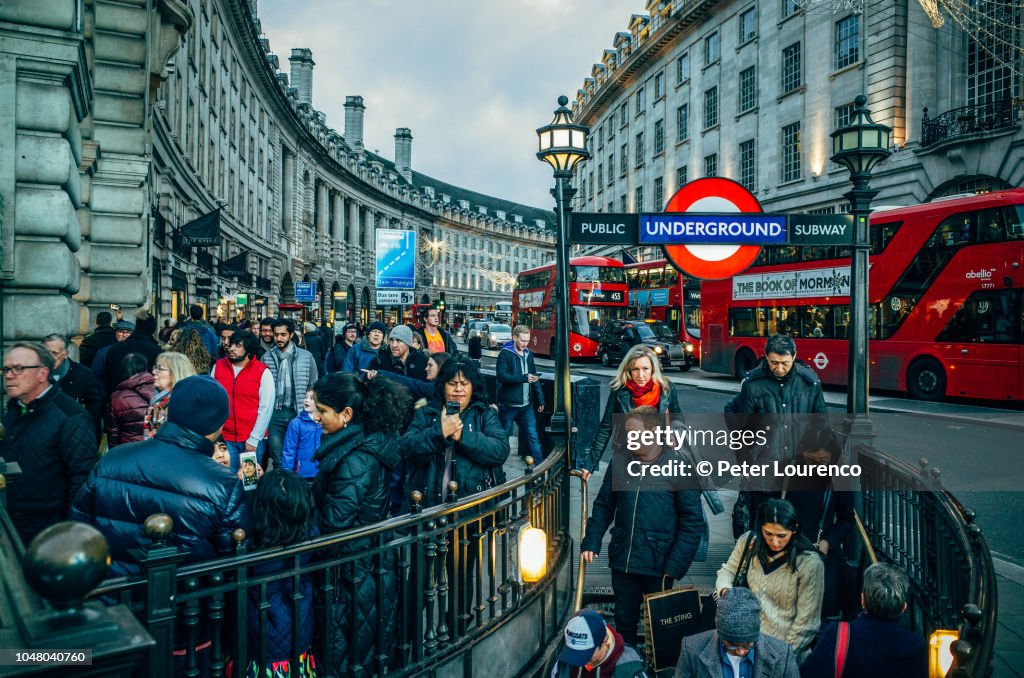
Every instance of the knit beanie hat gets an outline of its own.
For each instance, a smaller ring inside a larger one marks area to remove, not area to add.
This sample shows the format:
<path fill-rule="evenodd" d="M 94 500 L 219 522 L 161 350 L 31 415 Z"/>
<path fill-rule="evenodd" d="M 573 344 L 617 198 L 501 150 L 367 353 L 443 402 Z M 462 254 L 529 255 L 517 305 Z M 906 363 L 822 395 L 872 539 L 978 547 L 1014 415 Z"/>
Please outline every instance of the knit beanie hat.
<path fill-rule="evenodd" d="M 215 380 L 208 376 L 191 376 L 176 383 L 171 393 L 167 411 L 167 421 L 204 436 L 214 433 L 223 426 L 229 416 L 229 400 L 225 389 Z"/>
<path fill-rule="evenodd" d="M 413 332 L 407 325 L 398 325 L 390 331 L 389 340 L 397 340 L 402 342 L 414 349 L 413 338 Z"/>
<path fill-rule="evenodd" d="M 367 329 L 367 334 L 372 331 L 377 330 L 386 335 L 387 333 L 387 327 L 383 322 L 379 321 L 375 321 L 370 323 Z"/>
<path fill-rule="evenodd" d="M 760 616 L 761 607 L 755 595 L 748 588 L 730 588 L 725 596 L 717 600 L 716 626 L 719 636 L 723 640 L 735 643 L 746 643 L 758 641 L 761 623 Z"/>
<path fill-rule="evenodd" d="M 317 331 L 317 327 L 314 323 L 310 322 L 305 322 L 303 326 L 304 332 L 308 334 L 313 333 Z"/>

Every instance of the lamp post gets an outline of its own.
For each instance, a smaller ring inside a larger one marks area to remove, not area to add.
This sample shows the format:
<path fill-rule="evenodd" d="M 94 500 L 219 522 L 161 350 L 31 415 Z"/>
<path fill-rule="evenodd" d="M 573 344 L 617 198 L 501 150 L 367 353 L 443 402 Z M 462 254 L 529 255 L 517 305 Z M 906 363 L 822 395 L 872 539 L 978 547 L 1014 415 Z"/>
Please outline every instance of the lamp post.
<path fill-rule="evenodd" d="M 557 239 L 556 264 L 557 286 L 555 372 L 555 400 L 550 429 L 553 435 L 565 443 L 570 465 L 574 461 L 570 449 L 571 407 L 569 361 L 569 250 L 567 221 L 571 200 L 576 191 L 570 184 L 575 166 L 581 161 L 590 157 L 586 144 L 589 128 L 575 124 L 571 111 L 567 108 L 568 98 L 563 95 L 558 98 L 559 107 L 554 111 L 554 119 L 550 124 L 537 129 L 539 141 L 538 159 L 551 165 L 556 183 L 552 193 L 556 200 L 557 222 Z"/>
<path fill-rule="evenodd" d="M 855 98 L 855 108 L 850 123 L 832 133 L 833 151 L 832 160 L 849 170 L 853 188 L 843 196 L 849 200 L 854 218 L 853 251 L 851 271 L 850 319 L 848 327 L 849 352 L 848 369 L 847 418 L 848 433 L 854 442 L 865 443 L 873 434 L 868 405 L 869 374 L 868 349 L 869 279 L 868 256 L 870 247 L 869 222 L 871 200 L 879 193 L 869 187 L 872 168 L 890 155 L 891 128 L 874 122 L 866 105 L 867 99 L 863 94 Z"/>

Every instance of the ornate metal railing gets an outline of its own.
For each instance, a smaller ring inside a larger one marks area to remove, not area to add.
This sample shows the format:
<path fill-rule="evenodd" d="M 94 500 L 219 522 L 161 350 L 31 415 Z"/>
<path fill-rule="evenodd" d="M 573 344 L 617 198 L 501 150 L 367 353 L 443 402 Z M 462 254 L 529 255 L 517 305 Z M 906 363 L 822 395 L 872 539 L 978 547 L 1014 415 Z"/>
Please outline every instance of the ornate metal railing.
<path fill-rule="evenodd" d="M 997 586 L 992 558 L 973 511 L 964 508 L 939 482 L 939 470 L 928 468 L 928 462 L 922 459 L 918 470 L 880 451 L 869 448 L 857 457 L 862 469 L 863 506 L 862 517 L 872 545 L 881 559 L 903 568 L 911 580 L 912 593 L 906 617 L 911 629 L 927 638 L 936 629 L 959 630 L 959 640 L 953 643 L 954 665 L 950 675 L 960 678 L 971 677 L 985 678 L 990 674 L 996 631 L 997 605 Z"/>
<path fill-rule="evenodd" d="M 1014 100 L 1007 97 L 991 103 L 963 107 L 944 112 L 931 119 L 925 107 L 922 119 L 922 135 L 921 146 L 925 147 L 945 140 L 980 132 L 985 132 L 1008 128 L 1016 124 L 1016 106 Z"/>
<path fill-rule="evenodd" d="M 561 620 L 570 608 L 568 477 L 564 453 L 555 453 L 537 468 L 490 491 L 423 510 L 415 503 L 409 515 L 290 546 L 246 553 L 245 534 L 237 533 L 238 553 L 232 557 L 182 567 L 183 554 L 163 541 L 170 527 L 167 517 L 149 519 L 146 530 L 155 541 L 140 554 L 141 575 L 104 582 L 90 597 L 127 606 L 141 620 L 155 640 L 149 675 L 158 677 L 175 675 L 173 650 L 178 650 L 178 673 L 195 676 L 201 662 L 208 662 L 213 676 L 225 676 L 229 660 L 235 662 L 235 675 L 252 660 L 265 666 L 267 620 L 274 591 L 285 587 L 294 622 L 292 632 L 293 666 L 297 666 L 301 646 L 300 610 L 315 605 L 315 629 L 311 650 L 322 675 L 337 675 L 341 666 L 352 675 L 414 676 L 438 666 L 471 666 L 472 649 L 521 612 L 535 605 L 540 634 L 515 655 L 517 671 L 541 660 L 544 646 L 559 632 L 548 620 Z M 548 574 L 535 584 L 524 584 L 520 578 L 517 559 L 519 531 L 527 524 L 543 529 L 548 539 Z M 378 610 L 395 605 L 394 625 L 381 613 L 366 626 L 355 606 L 338 603 L 369 594 Z M 374 652 L 365 657 L 366 638 L 372 638 Z M 312 602 L 303 592 L 306 581 L 314 591 Z M 343 645 L 348 648 L 342 657 L 337 652 Z"/>

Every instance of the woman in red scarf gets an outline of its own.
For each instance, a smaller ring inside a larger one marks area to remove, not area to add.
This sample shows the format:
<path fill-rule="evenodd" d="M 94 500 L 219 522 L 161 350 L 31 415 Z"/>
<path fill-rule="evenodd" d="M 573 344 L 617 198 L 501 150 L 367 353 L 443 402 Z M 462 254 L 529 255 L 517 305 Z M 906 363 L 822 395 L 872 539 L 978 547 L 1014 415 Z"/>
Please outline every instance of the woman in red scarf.
<path fill-rule="evenodd" d="M 610 391 L 603 417 L 590 450 L 579 457 L 579 465 L 586 480 L 596 470 L 618 425 L 613 426 L 613 415 L 623 415 L 637 407 L 645 406 L 656 407 L 661 413 L 682 414 L 675 388 L 662 373 L 658 356 L 650 346 L 639 344 L 630 349 L 624 357 L 610 386 Z M 622 444 L 621 436 L 614 435 L 617 446 Z M 682 417 L 668 417 L 681 423 Z"/>

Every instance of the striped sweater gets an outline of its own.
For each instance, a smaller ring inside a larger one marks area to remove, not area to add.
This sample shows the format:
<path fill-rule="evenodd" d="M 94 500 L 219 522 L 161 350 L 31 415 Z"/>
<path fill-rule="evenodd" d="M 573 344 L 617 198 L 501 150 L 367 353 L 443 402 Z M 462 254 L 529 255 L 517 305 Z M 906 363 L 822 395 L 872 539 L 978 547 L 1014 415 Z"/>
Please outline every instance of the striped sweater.
<path fill-rule="evenodd" d="M 824 588 L 824 564 L 820 556 L 811 552 L 805 552 L 798 557 L 796 572 L 787 563 L 766 575 L 757 557 L 752 557 L 747 576 L 749 589 L 755 594 L 761 606 L 762 632 L 789 643 L 799 658 L 806 653 L 819 628 Z M 727 562 L 717 572 L 716 591 L 732 588 L 749 532 L 739 538 Z"/>

